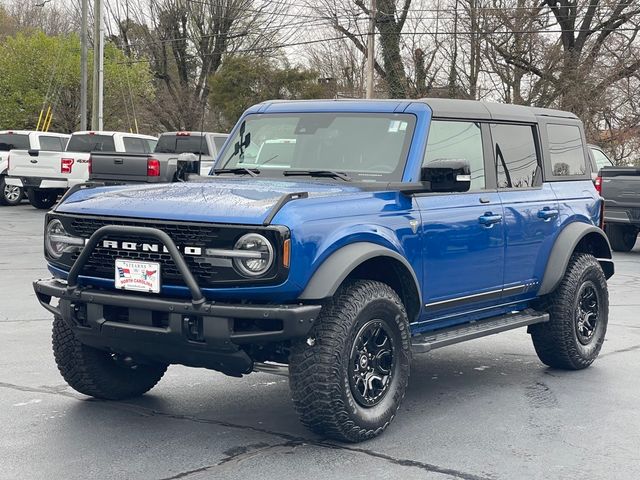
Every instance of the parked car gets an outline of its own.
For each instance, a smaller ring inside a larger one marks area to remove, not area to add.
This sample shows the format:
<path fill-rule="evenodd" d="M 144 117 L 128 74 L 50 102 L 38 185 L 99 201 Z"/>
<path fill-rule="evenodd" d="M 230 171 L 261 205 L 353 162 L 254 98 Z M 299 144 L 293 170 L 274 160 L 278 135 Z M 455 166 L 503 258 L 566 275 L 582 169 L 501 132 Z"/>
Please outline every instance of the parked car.
<path fill-rule="evenodd" d="M 606 232 L 613 250 L 621 252 L 628 252 L 633 249 L 640 231 L 640 168 L 634 167 L 604 167 L 599 172 L 596 182 L 596 187 L 605 200 L 605 216 Z"/>
<path fill-rule="evenodd" d="M 180 163 L 187 162 L 193 164 L 193 173 L 208 174 L 218 153 L 229 135 L 221 133 L 180 131 L 160 134 L 157 145 L 152 153 L 136 153 L 116 154 L 109 152 L 93 152 L 91 158 L 92 167 L 90 180 L 114 183 L 158 183 L 175 181 L 179 175 Z"/>
<path fill-rule="evenodd" d="M 570 370 L 585 369 L 596 359 L 605 339 L 608 319 L 607 279 L 615 273 L 611 252 L 602 225 L 602 202 L 591 180 L 582 124 L 573 114 L 561 111 L 467 101 L 428 99 L 424 100 L 266 102 L 246 110 L 225 145 L 210 176 L 177 183 L 83 188 L 70 194 L 45 217 L 45 257 L 53 277 L 33 283 L 38 300 L 53 316 L 53 349 L 58 368 L 68 384 L 83 394 L 114 401 L 139 396 L 152 389 L 172 363 L 213 369 L 235 377 L 259 371 L 288 375 L 294 406 L 304 424 L 317 433 L 342 441 L 357 442 L 379 435 L 394 418 L 407 388 L 412 355 L 526 325 L 539 359 L 551 367 Z M 296 139 L 287 164 L 242 158 L 244 149 L 276 139 Z"/>
<path fill-rule="evenodd" d="M 25 150 L 33 152 L 41 150 L 63 151 L 70 136 L 65 134 L 24 130 L 0 130 L 0 205 L 7 205 L 11 206 L 19 204 L 24 197 L 24 193 L 22 187 L 15 185 L 9 185 L 5 183 L 5 177 L 7 173 L 9 165 L 10 150 Z"/>
<path fill-rule="evenodd" d="M 11 161 L 5 181 L 7 184 L 26 189 L 27 195 L 31 204 L 36 208 L 47 209 L 54 205 L 60 195 L 70 187 L 87 181 L 89 177 L 89 160 L 91 152 L 100 151 L 131 152 L 149 153 L 154 149 L 157 139 L 152 136 L 117 132 L 97 131 L 80 131 L 71 135 L 64 151 L 44 149 L 36 150 L 15 149 L 11 151 Z"/>

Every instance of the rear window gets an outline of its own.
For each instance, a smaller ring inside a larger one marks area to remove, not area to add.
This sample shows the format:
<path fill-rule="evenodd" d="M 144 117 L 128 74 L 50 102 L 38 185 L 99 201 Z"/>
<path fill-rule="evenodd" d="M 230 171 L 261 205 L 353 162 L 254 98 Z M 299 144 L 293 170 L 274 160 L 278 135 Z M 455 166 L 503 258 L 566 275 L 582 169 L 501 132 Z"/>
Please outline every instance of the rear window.
<path fill-rule="evenodd" d="M 115 151 L 114 139 L 112 135 L 99 135 L 81 134 L 79 135 L 72 135 L 67 146 L 67 151 L 74 152 L 87 153 L 97 151 L 104 151 L 111 152 Z"/>
<path fill-rule="evenodd" d="M 48 151 L 63 151 L 66 141 L 66 139 L 59 137 L 48 136 L 44 135 L 39 136 L 40 149 Z"/>
<path fill-rule="evenodd" d="M 147 149 L 148 145 L 141 138 L 131 137 L 124 137 L 123 141 L 125 152 L 130 153 L 150 153 Z"/>
<path fill-rule="evenodd" d="M 30 145 L 28 135 L 24 134 L 14 134 L 7 133 L 3 134 L 0 134 L 0 151 L 8 151 L 14 149 L 18 149 L 25 150 L 29 149 Z"/>
<path fill-rule="evenodd" d="M 156 146 L 154 153 L 167 153 L 171 154 L 192 153 L 197 155 L 201 154 L 206 156 L 210 155 L 206 140 L 200 135 L 161 135 Z"/>
<path fill-rule="evenodd" d="M 570 125 L 547 124 L 547 130 L 552 170 L 553 176 L 569 176 L 584 175 L 586 172 L 586 166 L 581 133 L 579 127 Z"/>

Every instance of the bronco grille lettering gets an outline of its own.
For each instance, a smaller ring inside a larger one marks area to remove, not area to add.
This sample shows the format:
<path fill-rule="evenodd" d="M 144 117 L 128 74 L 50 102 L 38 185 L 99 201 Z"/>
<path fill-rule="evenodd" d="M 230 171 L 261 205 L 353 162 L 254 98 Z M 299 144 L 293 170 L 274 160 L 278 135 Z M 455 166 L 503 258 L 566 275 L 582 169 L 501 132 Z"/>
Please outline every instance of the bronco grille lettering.
<path fill-rule="evenodd" d="M 157 253 L 161 251 L 164 253 L 169 253 L 165 246 L 159 244 L 141 243 L 126 241 L 102 240 L 102 247 L 104 248 L 118 250 L 137 251 Z M 183 247 L 177 246 L 185 255 L 196 256 L 202 256 L 202 247 L 186 246 Z"/>

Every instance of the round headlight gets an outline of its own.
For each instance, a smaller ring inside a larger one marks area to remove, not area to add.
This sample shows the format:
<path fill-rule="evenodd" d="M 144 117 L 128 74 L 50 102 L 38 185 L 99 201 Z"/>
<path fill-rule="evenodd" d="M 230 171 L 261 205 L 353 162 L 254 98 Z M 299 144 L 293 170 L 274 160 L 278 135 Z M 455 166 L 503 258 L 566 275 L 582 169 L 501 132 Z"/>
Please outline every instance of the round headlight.
<path fill-rule="evenodd" d="M 241 273 L 247 276 L 257 276 L 262 275 L 267 272 L 273 263 L 274 259 L 274 254 L 272 245 L 265 237 L 259 234 L 251 233 L 243 236 L 235 243 L 234 250 L 238 251 L 238 256 L 234 258 L 234 264 Z"/>
<path fill-rule="evenodd" d="M 62 221 L 55 219 L 48 223 L 45 233 L 45 248 L 50 256 L 57 259 L 63 255 L 65 248 L 69 245 L 65 242 L 60 240 L 68 235 L 63 226 Z"/>

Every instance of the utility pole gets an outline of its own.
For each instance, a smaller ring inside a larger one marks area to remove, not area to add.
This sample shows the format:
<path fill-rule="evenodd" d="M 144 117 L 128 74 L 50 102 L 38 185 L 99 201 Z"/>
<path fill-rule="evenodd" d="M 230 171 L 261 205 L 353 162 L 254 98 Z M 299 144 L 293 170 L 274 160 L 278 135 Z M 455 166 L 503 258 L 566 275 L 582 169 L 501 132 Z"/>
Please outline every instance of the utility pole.
<path fill-rule="evenodd" d="M 92 130 L 103 130 L 103 79 L 104 57 L 104 31 L 103 4 L 102 0 L 95 0 L 94 5 L 94 51 L 93 74 L 93 87 L 92 120 L 91 125 Z"/>
<path fill-rule="evenodd" d="M 369 28 L 368 32 L 367 53 L 367 73 L 366 94 L 366 98 L 369 99 L 373 98 L 374 82 L 374 68 L 375 56 L 374 52 L 375 46 L 376 1 L 377 0 L 371 0 L 370 7 Z"/>
<path fill-rule="evenodd" d="M 81 81 L 80 104 L 80 130 L 84 131 L 87 130 L 87 113 L 88 91 L 88 34 L 88 0 L 82 0 L 81 9 L 81 16 L 82 20 L 81 31 Z"/>

